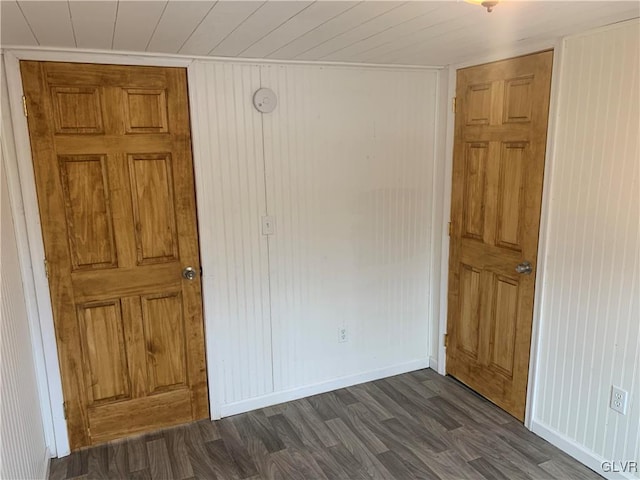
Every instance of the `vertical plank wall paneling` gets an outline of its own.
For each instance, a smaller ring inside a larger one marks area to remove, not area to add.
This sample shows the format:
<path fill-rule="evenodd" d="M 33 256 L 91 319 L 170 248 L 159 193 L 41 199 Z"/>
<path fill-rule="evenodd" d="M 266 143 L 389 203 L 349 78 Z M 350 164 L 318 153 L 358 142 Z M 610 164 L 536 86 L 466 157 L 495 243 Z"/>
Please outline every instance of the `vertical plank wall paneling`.
<path fill-rule="evenodd" d="M 0 478 L 44 478 L 48 463 L 48 453 L 46 448 L 36 379 L 30 331 L 24 299 L 21 270 L 18 261 L 18 254 L 13 219 L 10 207 L 4 157 L 0 159 L 0 201 L 1 217 L 0 259 L 1 309 L 0 316 L 0 407 Z M 0 158 L 5 154 L 0 149 Z"/>
<path fill-rule="evenodd" d="M 276 218 L 276 234 L 269 238 L 274 354 L 274 389 L 284 390 L 428 358 L 431 210 L 436 72 L 369 70 L 365 69 L 267 65 L 262 68 L 262 84 L 276 91 L 280 103 L 274 112 L 263 116 L 269 213 Z M 347 340 L 339 343 L 339 329 L 346 328 Z"/>
<path fill-rule="evenodd" d="M 260 71 L 258 66 L 221 63 L 196 62 L 191 69 L 192 80 L 197 87 L 190 94 L 192 120 L 200 126 L 193 130 L 193 144 L 205 305 L 204 305 L 208 343 L 207 350 L 211 394 L 216 406 L 264 395 L 273 391 L 272 376 L 267 238 L 261 235 L 261 217 L 266 214 L 261 117 L 252 105 L 252 94 L 260 87 Z"/>
<path fill-rule="evenodd" d="M 395 70 L 293 65 L 252 65 L 195 61 L 189 71 L 196 86 L 191 102 L 194 121 L 194 146 L 201 246 L 206 304 L 211 389 L 224 414 L 250 409 L 252 399 L 268 396 L 276 401 L 280 392 L 301 391 L 323 382 L 395 368 L 419 368 L 429 363 L 431 245 L 437 70 Z M 274 89 L 279 103 L 274 113 L 261 115 L 252 107 L 252 95 L 260 85 Z M 261 236 L 260 218 L 267 213 L 275 218 L 275 235 Z M 347 327 L 347 342 L 339 342 L 339 327 Z"/>
<path fill-rule="evenodd" d="M 640 461 L 640 218 L 640 63 L 640 24 L 635 20 L 606 29 L 566 39 L 563 52 L 555 151 L 549 191 L 545 193 L 550 199 L 547 239 L 547 255 L 544 267 L 538 370 L 533 423 L 562 436 L 594 455 L 608 461 Z M 611 384 L 629 391 L 629 409 L 626 417 L 609 408 Z"/>

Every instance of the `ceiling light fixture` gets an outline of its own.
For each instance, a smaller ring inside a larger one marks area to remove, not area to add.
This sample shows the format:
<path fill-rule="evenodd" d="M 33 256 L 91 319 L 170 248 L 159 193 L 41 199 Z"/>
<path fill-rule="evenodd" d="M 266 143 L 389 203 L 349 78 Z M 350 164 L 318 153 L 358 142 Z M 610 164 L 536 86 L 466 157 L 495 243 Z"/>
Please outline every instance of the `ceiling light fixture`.
<path fill-rule="evenodd" d="M 466 2 L 478 5 L 480 5 L 486 8 L 488 13 L 492 13 L 493 9 L 499 2 L 498 0 L 465 0 Z"/>
<path fill-rule="evenodd" d="M 494 7 L 498 4 L 498 1 L 496 0 L 484 0 L 486 1 L 482 1 L 481 5 L 486 8 L 488 13 L 490 13 L 492 12 Z"/>

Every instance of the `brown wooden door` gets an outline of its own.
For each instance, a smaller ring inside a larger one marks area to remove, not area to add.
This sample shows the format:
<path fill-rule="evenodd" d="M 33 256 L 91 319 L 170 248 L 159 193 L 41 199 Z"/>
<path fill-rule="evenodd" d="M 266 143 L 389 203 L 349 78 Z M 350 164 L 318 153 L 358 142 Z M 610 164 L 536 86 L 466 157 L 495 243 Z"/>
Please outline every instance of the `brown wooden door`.
<path fill-rule="evenodd" d="M 75 449 L 122 436 L 207 417 L 208 411 L 200 279 L 188 280 L 181 276 L 184 267 L 191 266 L 199 273 L 199 256 L 185 69 L 32 62 L 21 62 L 34 166 L 71 448 Z"/>
<path fill-rule="evenodd" d="M 546 137 L 552 60 L 553 52 L 540 53 L 459 70 L 457 77 L 455 131 L 449 276 L 447 372 L 472 388 L 520 420 L 524 418 L 529 357 Z M 533 268 L 530 274 L 516 272 L 516 266 L 528 261 Z"/>

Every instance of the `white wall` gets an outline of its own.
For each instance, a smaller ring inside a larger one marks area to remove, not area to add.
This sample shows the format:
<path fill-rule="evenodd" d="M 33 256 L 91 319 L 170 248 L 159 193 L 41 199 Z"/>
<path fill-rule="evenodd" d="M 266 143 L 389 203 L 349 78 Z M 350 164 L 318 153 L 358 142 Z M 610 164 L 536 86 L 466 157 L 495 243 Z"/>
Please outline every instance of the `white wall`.
<path fill-rule="evenodd" d="M 555 135 L 555 148 L 552 152 L 549 187 L 545 194 L 549 200 L 542 285 L 539 350 L 532 428 L 603 475 L 615 477 L 601 470 L 601 461 L 640 461 L 640 110 L 640 25 L 637 20 L 565 40 L 560 73 L 559 102 Z M 629 391 L 629 412 L 624 416 L 608 408 L 611 384 Z"/>
<path fill-rule="evenodd" d="M 14 223 L 10 206 L 5 163 L 4 149 L 0 149 L 0 211 L 0 282 L 1 286 L 0 351 L 0 479 L 26 478 L 33 479 L 45 477 L 50 455 L 46 447 L 34 362 L 30 332 L 16 242 Z M 4 145 L 5 138 L 0 138 L 0 143 Z"/>
<path fill-rule="evenodd" d="M 352 383 L 428 366 L 435 294 L 439 299 L 439 280 L 433 281 L 432 269 L 439 266 L 439 244 L 434 248 L 431 237 L 440 238 L 440 229 L 434 230 L 432 214 L 434 198 L 438 72 L 433 70 L 398 70 L 296 65 L 244 65 L 228 63 L 197 62 L 190 68 L 194 146 L 202 262 L 203 266 L 211 394 L 217 415 L 225 415 Z M 262 115 L 251 106 L 252 94 L 260 85 L 276 91 L 279 103 L 274 113 Z M 268 214 L 275 218 L 276 234 L 269 237 L 260 234 L 261 216 Z M 339 343 L 340 327 L 347 327 L 348 341 Z"/>
<path fill-rule="evenodd" d="M 260 87 L 260 69 L 252 65 L 197 63 L 190 67 L 190 76 L 196 87 L 190 89 L 192 128 L 200 240 L 206 337 L 210 395 L 214 416 L 219 417 L 221 406 L 244 399 L 258 397 L 273 392 L 272 373 L 267 240 L 260 232 L 261 217 L 266 214 L 266 206 L 261 117 L 252 107 L 252 93 Z"/>

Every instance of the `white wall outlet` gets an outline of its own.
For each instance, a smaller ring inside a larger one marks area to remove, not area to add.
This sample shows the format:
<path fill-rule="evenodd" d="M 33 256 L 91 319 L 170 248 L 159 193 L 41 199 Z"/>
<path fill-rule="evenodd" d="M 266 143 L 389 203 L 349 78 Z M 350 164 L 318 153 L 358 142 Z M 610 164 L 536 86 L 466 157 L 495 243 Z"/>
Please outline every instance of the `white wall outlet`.
<path fill-rule="evenodd" d="M 624 415 L 626 415 L 627 411 L 628 397 L 628 392 L 616 386 L 612 386 L 611 390 L 610 407 L 611 409 Z"/>
<path fill-rule="evenodd" d="M 339 330 L 339 340 L 338 338 L 339 343 L 342 343 L 347 342 L 348 338 L 348 334 L 347 329 L 346 327 L 340 327 Z"/>

